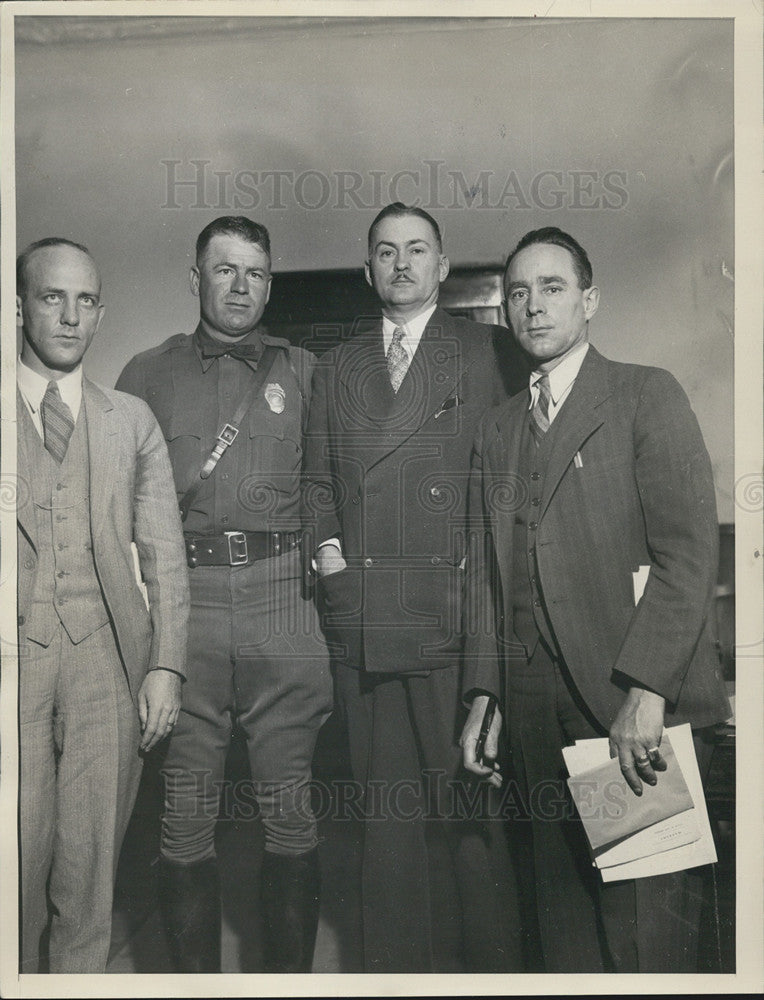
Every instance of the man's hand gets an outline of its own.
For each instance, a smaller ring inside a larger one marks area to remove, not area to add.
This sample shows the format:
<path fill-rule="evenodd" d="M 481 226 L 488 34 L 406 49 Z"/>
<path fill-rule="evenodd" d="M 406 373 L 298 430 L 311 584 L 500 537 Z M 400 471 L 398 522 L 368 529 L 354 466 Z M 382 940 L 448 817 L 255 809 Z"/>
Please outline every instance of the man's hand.
<path fill-rule="evenodd" d="M 320 578 L 340 571 L 346 568 L 346 562 L 338 546 L 332 543 L 323 544 L 316 552 L 315 559 L 316 572 Z"/>
<path fill-rule="evenodd" d="M 140 745 L 141 751 L 149 751 L 160 741 L 171 733 L 179 713 L 181 701 L 181 677 L 177 673 L 163 669 L 155 669 L 148 672 L 139 690 L 138 697 L 138 708 L 142 734 Z"/>
<path fill-rule="evenodd" d="M 485 758 L 493 762 L 491 767 L 476 759 L 475 750 L 485 710 L 489 699 L 487 695 L 477 695 L 473 701 L 459 742 L 463 750 L 463 764 L 467 770 L 487 778 L 488 782 L 500 788 L 502 782 L 502 777 L 495 759 L 498 754 L 498 741 L 502 723 L 501 713 L 497 706 L 485 745 Z"/>
<path fill-rule="evenodd" d="M 609 733 L 610 757 L 618 756 L 622 773 L 630 787 L 636 795 L 642 795 L 642 780 L 653 786 L 657 783 L 656 771 L 665 771 L 667 766 L 659 750 L 664 723 L 665 699 L 654 692 L 632 686 L 612 725 Z"/>

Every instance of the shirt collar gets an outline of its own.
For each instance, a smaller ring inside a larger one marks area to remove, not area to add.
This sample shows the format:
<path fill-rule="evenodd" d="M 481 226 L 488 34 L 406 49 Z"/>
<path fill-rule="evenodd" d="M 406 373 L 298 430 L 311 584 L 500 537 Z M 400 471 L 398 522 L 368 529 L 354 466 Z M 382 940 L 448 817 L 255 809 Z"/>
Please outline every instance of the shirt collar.
<path fill-rule="evenodd" d="M 28 366 L 18 356 L 17 361 L 17 384 L 32 412 L 35 413 L 39 410 L 49 382 L 53 380 L 35 371 Z M 56 381 L 63 401 L 67 404 L 73 415 L 79 411 L 82 395 L 82 381 L 83 377 L 82 366 L 79 366 Z"/>
<path fill-rule="evenodd" d="M 437 302 L 429 308 L 412 319 L 405 323 L 397 323 L 383 315 L 383 325 L 382 329 L 385 354 L 389 348 L 395 329 L 400 326 L 405 332 L 402 342 L 412 356 L 419 344 L 428 323 L 437 306 Z"/>
<path fill-rule="evenodd" d="M 568 391 L 578 375 L 589 346 L 589 342 L 584 342 L 576 348 L 548 374 L 550 393 L 553 404 L 557 405 L 561 397 Z M 535 389 L 538 382 L 544 373 L 539 371 L 533 371 L 530 376 L 529 384 L 531 390 Z"/>

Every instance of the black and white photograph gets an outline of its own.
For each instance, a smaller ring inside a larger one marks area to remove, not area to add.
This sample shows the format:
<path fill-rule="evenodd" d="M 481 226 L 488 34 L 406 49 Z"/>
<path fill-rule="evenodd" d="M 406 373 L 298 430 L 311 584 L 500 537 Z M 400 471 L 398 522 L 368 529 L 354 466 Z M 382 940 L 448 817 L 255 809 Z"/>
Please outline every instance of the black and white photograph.
<path fill-rule="evenodd" d="M 655 3 L 344 0 L 41 1 L 0 4 L 0 96 L 2 267 L 0 399 L 0 991 L 4 997 L 742 993 L 764 991 L 764 633 L 762 5 L 741 0 Z"/>

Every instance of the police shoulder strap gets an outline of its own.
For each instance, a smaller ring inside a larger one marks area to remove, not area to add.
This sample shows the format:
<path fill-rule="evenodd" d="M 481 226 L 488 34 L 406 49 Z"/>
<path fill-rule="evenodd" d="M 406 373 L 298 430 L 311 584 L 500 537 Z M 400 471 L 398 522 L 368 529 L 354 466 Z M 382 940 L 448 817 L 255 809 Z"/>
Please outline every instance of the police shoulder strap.
<path fill-rule="evenodd" d="M 210 478 L 222 456 L 238 435 L 240 425 L 253 403 L 272 367 L 278 351 L 284 349 L 273 345 L 266 345 L 260 358 L 254 376 L 254 382 L 250 384 L 235 413 L 231 422 L 224 425 L 217 438 L 215 445 L 203 464 L 198 475 L 182 497 L 180 503 L 181 520 L 185 521 L 192 503 L 196 498 L 204 481 Z"/>

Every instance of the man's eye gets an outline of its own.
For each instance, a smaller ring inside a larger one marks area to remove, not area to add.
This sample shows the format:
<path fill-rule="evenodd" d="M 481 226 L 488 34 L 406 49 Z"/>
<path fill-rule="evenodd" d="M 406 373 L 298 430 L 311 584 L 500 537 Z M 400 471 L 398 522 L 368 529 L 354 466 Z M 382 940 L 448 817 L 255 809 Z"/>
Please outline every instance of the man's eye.
<path fill-rule="evenodd" d="M 90 296 L 82 296 L 79 301 L 84 305 L 88 307 L 92 307 L 96 305 L 96 301 L 94 297 Z"/>
<path fill-rule="evenodd" d="M 384 258 L 388 257 L 392 255 L 392 251 L 388 250 L 383 250 L 379 253 L 380 258 Z"/>
<path fill-rule="evenodd" d="M 544 290 L 549 294 L 555 294 L 561 292 L 562 290 L 561 286 L 549 286 Z"/>
<path fill-rule="evenodd" d="M 522 290 L 519 290 L 511 293 L 510 298 L 513 303 L 519 302 L 526 297 L 526 292 Z"/>
<path fill-rule="evenodd" d="M 51 293 L 44 296 L 44 301 L 49 304 L 58 304 L 61 300 L 61 296 L 55 293 Z"/>

